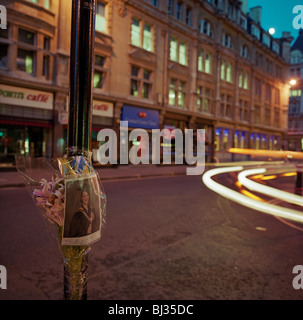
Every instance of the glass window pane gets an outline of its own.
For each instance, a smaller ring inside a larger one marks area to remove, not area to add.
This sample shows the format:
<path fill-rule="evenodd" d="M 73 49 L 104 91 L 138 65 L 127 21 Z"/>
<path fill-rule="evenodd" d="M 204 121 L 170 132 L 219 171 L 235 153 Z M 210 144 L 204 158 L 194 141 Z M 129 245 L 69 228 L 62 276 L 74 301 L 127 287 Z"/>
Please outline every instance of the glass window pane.
<path fill-rule="evenodd" d="M 145 24 L 144 26 L 143 37 L 143 48 L 148 51 L 152 51 L 152 30 L 151 26 Z"/>
<path fill-rule="evenodd" d="M 178 57 L 177 56 L 177 40 L 174 38 L 173 37 L 170 41 L 170 60 L 175 61 L 177 61 Z"/>
<path fill-rule="evenodd" d="M 209 112 L 210 111 L 210 107 L 209 109 L 210 105 L 210 100 L 208 99 L 204 99 L 204 112 Z"/>
<path fill-rule="evenodd" d="M 43 57 L 43 76 L 47 78 L 49 77 L 49 67 L 50 57 L 46 55 L 44 56 Z"/>
<path fill-rule="evenodd" d="M 136 46 L 140 46 L 141 42 L 140 37 L 140 21 L 137 19 L 133 18 L 132 20 L 131 31 L 131 44 Z"/>
<path fill-rule="evenodd" d="M 206 53 L 205 60 L 205 71 L 206 73 L 211 74 L 211 55 L 208 53 Z"/>
<path fill-rule="evenodd" d="M 179 63 L 183 65 L 184 65 L 188 64 L 186 62 L 186 47 L 185 43 L 180 43 L 179 50 Z"/>
<path fill-rule="evenodd" d="M 142 97 L 148 99 L 150 95 L 150 93 L 151 85 L 147 83 L 143 83 L 143 86 Z"/>
<path fill-rule="evenodd" d="M 184 81 L 180 81 L 179 84 L 179 89 L 180 91 L 184 91 L 185 89 L 185 82 Z"/>
<path fill-rule="evenodd" d="M 7 64 L 7 59 L 8 45 L 2 44 L 0 44 L 0 69 L 7 69 L 8 65 Z"/>
<path fill-rule="evenodd" d="M 46 37 L 44 37 L 44 50 L 50 50 L 50 38 Z"/>
<path fill-rule="evenodd" d="M 51 0 L 44 0 L 44 8 L 50 10 L 51 8 Z"/>
<path fill-rule="evenodd" d="M 95 30 L 101 32 L 105 32 L 106 30 L 106 21 L 105 17 L 104 17 L 100 15 L 96 14 L 95 19 Z"/>
<path fill-rule="evenodd" d="M 231 64 L 229 63 L 227 64 L 226 73 L 226 79 L 229 83 L 230 82 L 232 81 L 231 72 Z"/>
<path fill-rule="evenodd" d="M 147 70 L 144 70 L 144 76 L 143 74 L 144 79 L 149 80 L 150 80 L 151 76 L 151 71 Z"/>
<path fill-rule="evenodd" d="M 171 79 L 170 84 L 170 88 L 174 88 L 175 90 L 176 86 L 176 81 L 177 83 L 176 79 Z"/>
<path fill-rule="evenodd" d="M 131 69 L 131 75 L 134 76 L 138 77 L 139 75 L 140 68 L 136 66 L 132 66 Z"/>
<path fill-rule="evenodd" d="M 95 24 L 95 30 L 102 32 L 106 32 L 106 23 L 105 8 L 105 4 L 98 1 L 96 7 Z"/>
<path fill-rule="evenodd" d="M 198 71 L 203 71 L 203 52 L 204 51 L 200 50 L 198 58 Z"/>
<path fill-rule="evenodd" d="M 171 105 L 175 105 L 175 91 L 173 89 L 169 89 L 169 99 L 168 104 Z"/>
<path fill-rule="evenodd" d="M 135 97 L 139 96 L 138 95 L 139 89 L 139 82 L 137 80 L 131 79 L 131 95 Z"/>
<path fill-rule="evenodd" d="M 182 106 L 182 107 L 184 106 L 185 94 L 182 92 L 178 92 L 178 106 Z"/>
<path fill-rule="evenodd" d="M 23 71 L 27 73 L 32 74 L 34 73 L 34 52 L 21 49 L 18 49 L 17 62 L 17 70 Z"/>
<path fill-rule="evenodd" d="M 35 45 L 35 33 L 22 29 L 18 29 L 18 41 L 32 45 Z"/>
<path fill-rule="evenodd" d="M 106 57 L 104 56 L 97 55 L 95 56 L 95 60 L 94 64 L 97 66 L 99 66 L 104 67 L 106 59 Z"/>
<path fill-rule="evenodd" d="M 105 4 L 99 1 L 97 3 L 96 10 L 96 14 L 100 15 L 101 16 L 105 17 Z"/>
<path fill-rule="evenodd" d="M 225 63 L 223 60 L 221 63 L 221 80 L 225 80 Z"/>
<path fill-rule="evenodd" d="M 93 80 L 93 87 L 96 88 L 103 88 L 105 79 L 104 77 L 104 73 L 100 71 L 95 70 Z"/>

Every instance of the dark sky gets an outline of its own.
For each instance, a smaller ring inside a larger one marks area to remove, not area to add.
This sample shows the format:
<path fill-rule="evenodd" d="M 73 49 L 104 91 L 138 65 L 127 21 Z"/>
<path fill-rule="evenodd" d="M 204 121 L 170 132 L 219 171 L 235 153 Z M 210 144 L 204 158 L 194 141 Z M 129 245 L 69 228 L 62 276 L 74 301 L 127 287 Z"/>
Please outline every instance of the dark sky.
<path fill-rule="evenodd" d="M 258 6 L 262 6 L 262 16 L 261 25 L 267 32 L 270 27 L 274 27 L 276 29 L 276 33 L 272 36 L 278 38 L 282 37 L 282 31 L 289 31 L 295 39 L 298 35 L 299 30 L 294 29 L 292 22 L 297 15 L 292 13 L 294 6 L 299 5 L 303 5 L 303 0 L 248 0 L 248 10 L 252 7 Z"/>

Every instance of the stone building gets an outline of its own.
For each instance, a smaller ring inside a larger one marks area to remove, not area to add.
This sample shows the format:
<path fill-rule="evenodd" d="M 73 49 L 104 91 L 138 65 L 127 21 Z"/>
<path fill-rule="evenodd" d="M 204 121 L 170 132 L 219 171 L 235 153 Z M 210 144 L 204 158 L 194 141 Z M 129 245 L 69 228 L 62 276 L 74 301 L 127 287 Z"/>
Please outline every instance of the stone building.
<path fill-rule="evenodd" d="M 140 0 L 98 0 L 96 6 L 93 115 L 92 144 L 94 161 L 101 142 L 96 140 L 98 131 L 104 128 L 112 128 L 118 132 L 121 119 L 129 121 L 129 129 L 144 128 L 150 135 L 152 129 L 205 129 L 207 160 L 230 160 L 232 155 L 226 151 L 231 147 L 262 149 L 281 149 L 287 129 L 288 97 L 288 63 L 291 39 L 287 33 L 282 39 L 275 39 L 261 27 L 261 7 L 256 7 L 247 12 L 247 1 L 229 0 Z M 72 0 L 17 0 L 3 2 L 7 9 L 8 28 L 0 31 L 0 131 L 0 162 L 11 161 L 14 153 L 48 156 L 58 156 L 64 154 L 67 128 L 71 7 Z M 144 142 L 128 141 L 129 145 L 140 142 L 143 147 Z"/>
<path fill-rule="evenodd" d="M 294 151 L 303 151 L 303 95 L 302 97 L 303 88 L 303 30 L 300 30 L 297 38 L 293 44 L 291 48 L 291 52 L 290 79 L 295 80 L 295 84 L 292 85 L 290 90 L 289 105 L 288 134 L 288 149 Z"/>

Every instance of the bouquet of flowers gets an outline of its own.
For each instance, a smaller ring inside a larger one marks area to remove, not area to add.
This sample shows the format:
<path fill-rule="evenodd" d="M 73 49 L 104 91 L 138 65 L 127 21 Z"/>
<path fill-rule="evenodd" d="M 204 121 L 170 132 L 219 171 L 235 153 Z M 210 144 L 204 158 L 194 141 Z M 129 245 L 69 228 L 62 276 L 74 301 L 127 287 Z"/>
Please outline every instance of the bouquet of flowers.
<path fill-rule="evenodd" d="M 33 196 L 36 202 L 36 205 L 40 208 L 51 223 L 56 223 L 59 229 L 62 228 L 64 219 L 64 202 L 65 192 L 64 179 L 60 177 L 53 173 L 52 181 L 48 181 L 44 178 L 40 180 L 41 189 L 34 189 Z"/>
<path fill-rule="evenodd" d="M 98 174 L 92 166 L 90 161 L 85 156 L 76 156 L 69 158 L 61 158 L 57 159 L 57 168 L 51 164 L 44 158 L 35 158 L 20 156 L 16 158 L 17 169 L 24 179 L 27 188 L 37 207 L 42 214 L 51 224 L 56 226 L 59 242 L 63 256 L 64 266 L 64 298 L 67 300 L 83 300 L 87 298 L 88 253 L 91 249 L 91 244 L 98 240 L 101 236 L 101 227 L 105 223 L 106 207 L 106 196 Z M 96 232 L 74 238 L 68 235 L 68 222 L 71 218 L 67 219 L 70 211 L 70 207 L 76 206 L 75 193 L 80 193 L 79 189 L 83 185 L 90 187 L 90 197 L 94 200 L 94 204 L 96 208 L 94 212 L 95 218 L 99 216 L 99 222 Z"/>

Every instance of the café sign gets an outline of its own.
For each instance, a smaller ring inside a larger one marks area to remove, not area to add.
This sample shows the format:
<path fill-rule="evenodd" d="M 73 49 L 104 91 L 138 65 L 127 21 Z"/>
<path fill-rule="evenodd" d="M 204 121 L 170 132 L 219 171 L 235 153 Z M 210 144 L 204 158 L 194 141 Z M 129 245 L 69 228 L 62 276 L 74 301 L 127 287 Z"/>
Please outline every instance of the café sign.
<path fill-rule="evenodd" d="M 1 84 L 0 85 L 0 104 L 6 104 L 36 108 L 52 110 L 53 108 L 53 93 L 35 90 L 25 88 L 21 87 L 17 87 Z"/>

